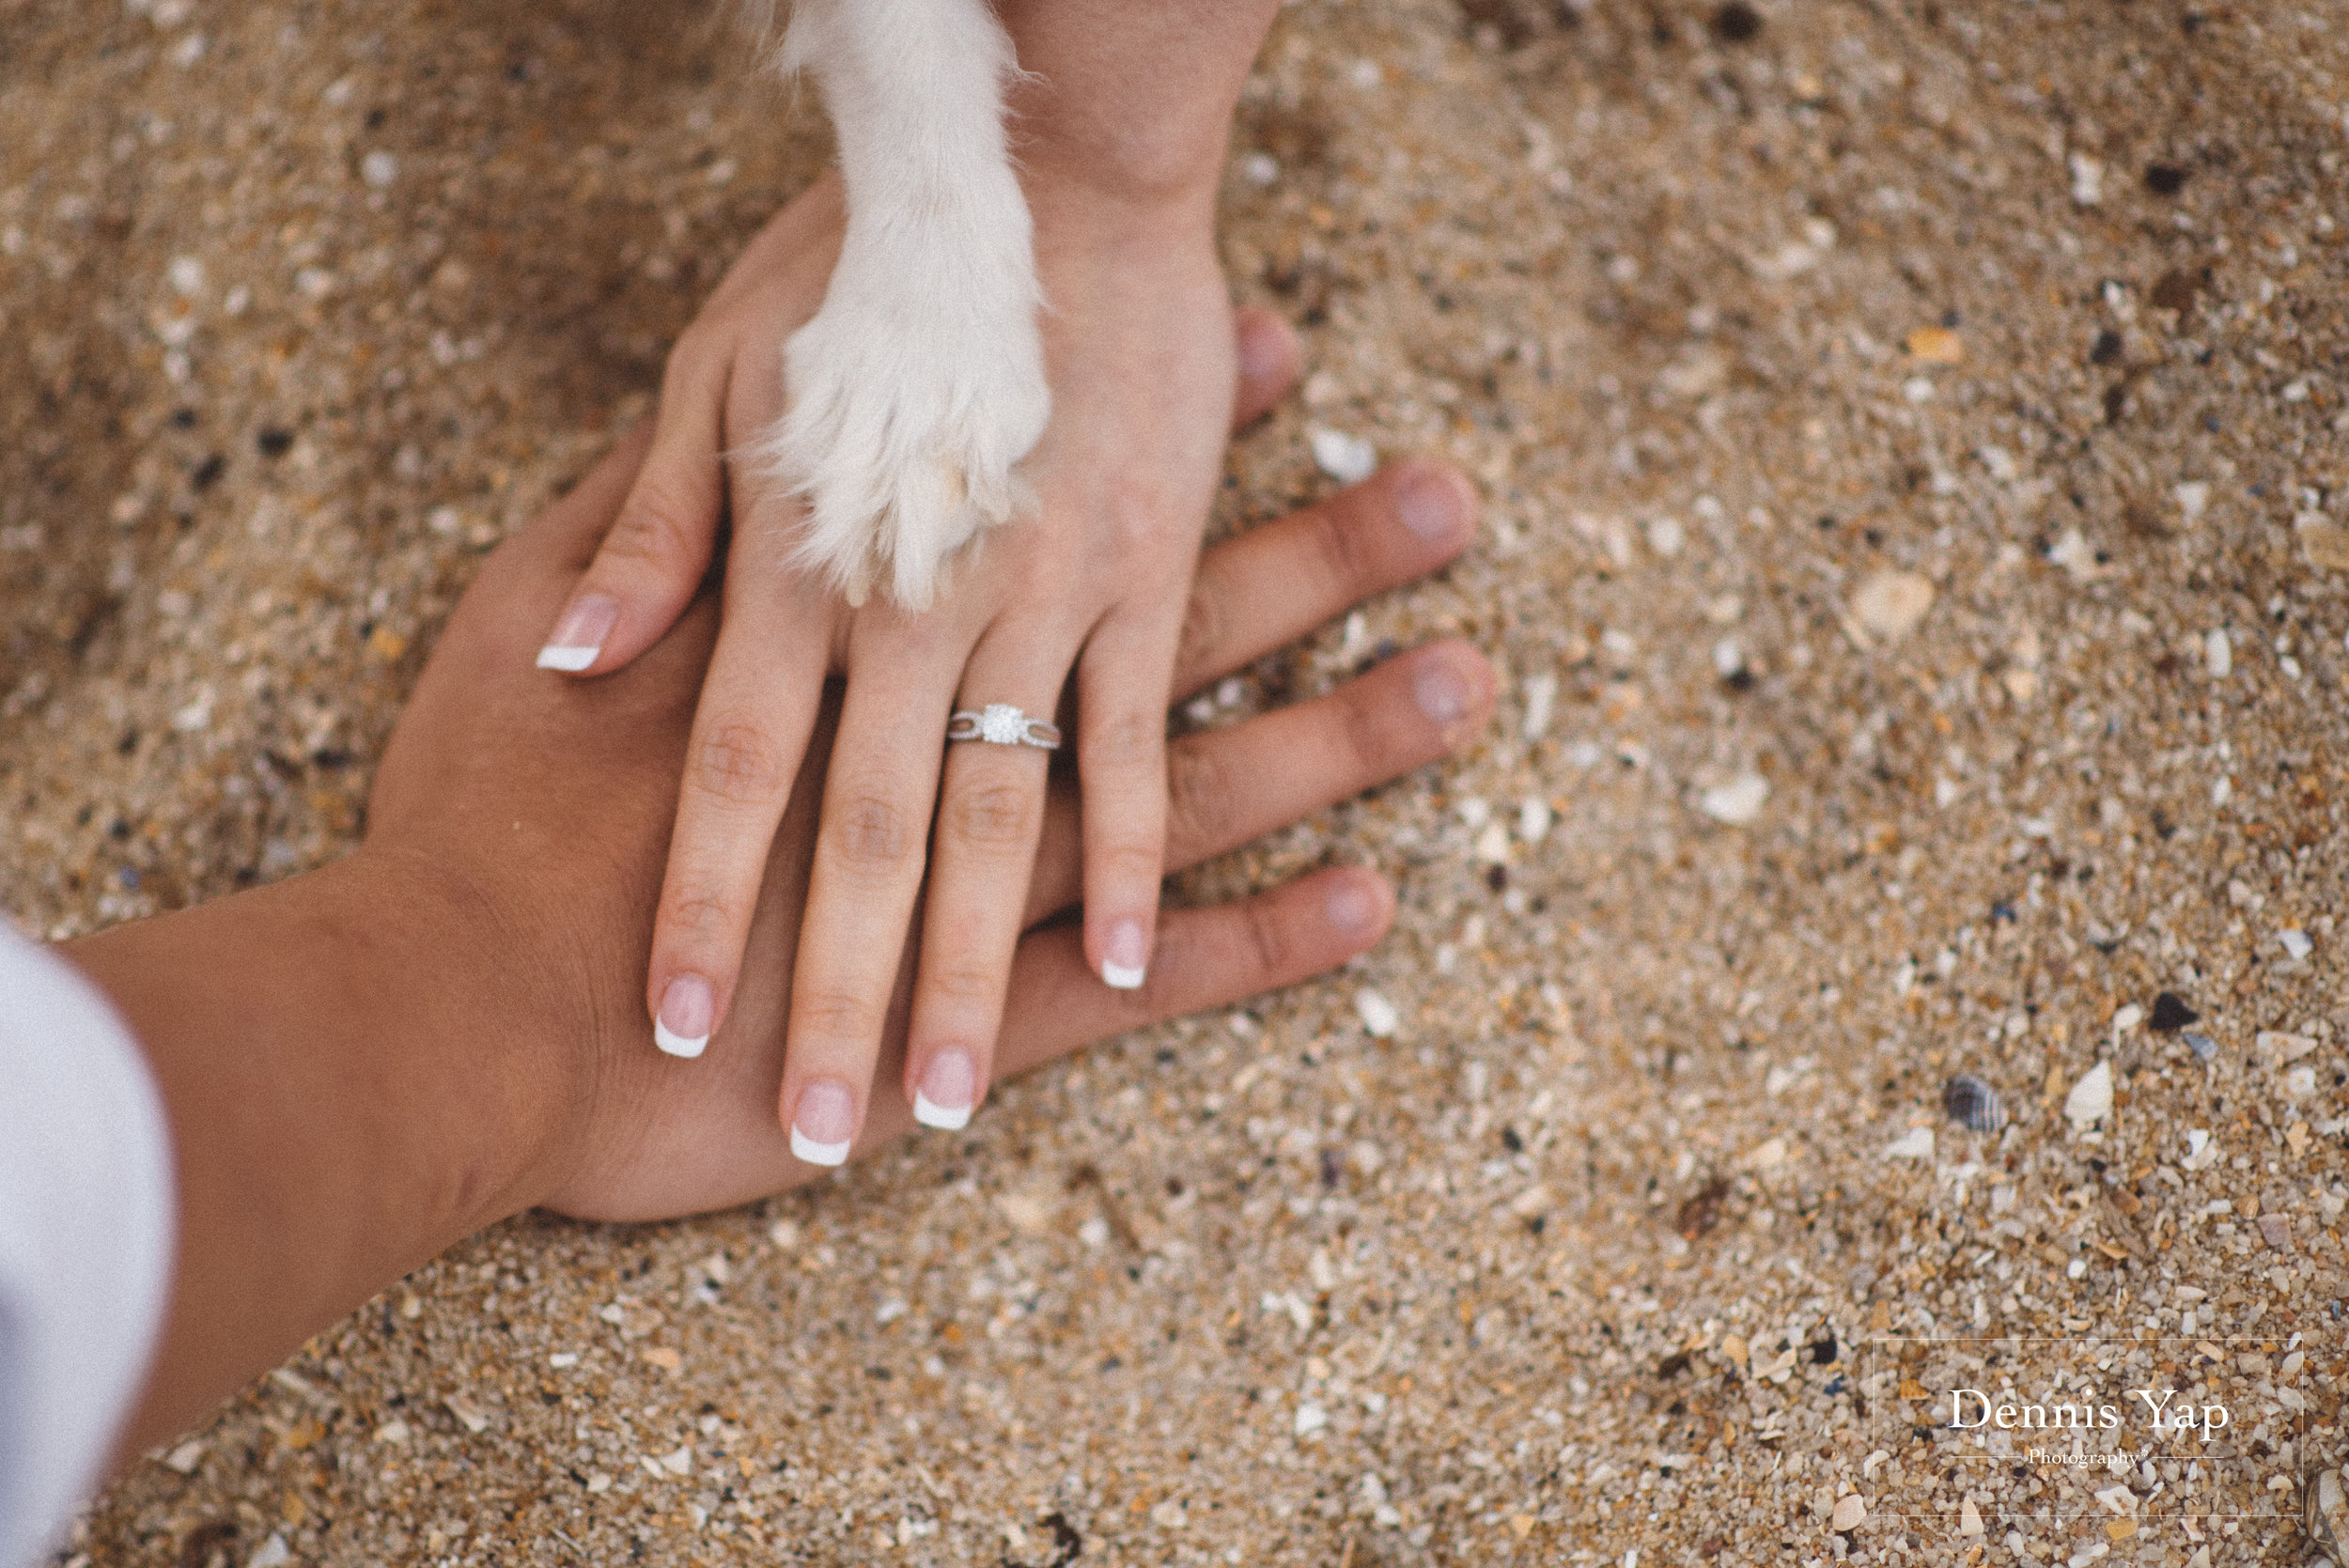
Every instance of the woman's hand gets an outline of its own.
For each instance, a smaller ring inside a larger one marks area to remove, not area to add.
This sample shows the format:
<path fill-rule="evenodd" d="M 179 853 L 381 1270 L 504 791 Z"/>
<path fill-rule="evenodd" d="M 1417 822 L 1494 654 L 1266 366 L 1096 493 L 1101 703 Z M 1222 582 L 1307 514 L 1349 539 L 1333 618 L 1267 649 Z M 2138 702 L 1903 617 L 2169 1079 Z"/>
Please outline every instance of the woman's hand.
<path fill-rule="evenodd" d="M 1234 406 L 1235 334 L 1204 203 L 1135 202 L 1096 193 L 1036 203 L 1037 256 L 1050 303 L 1044 325 L 1056 413 L 1023 470 L 1040 503 L 1037 517 L 989 532 L 957 564 L 942 602 L 917 614 L 880 599 L 851 607 L 794 562 L 804 508 L 754 464 L 720 461 L 770 429 L 785 409 L 780 347 L 820 303 L 845 216 L 838 184 L 829 179 L 792 205 L 754 242 L 678 346 L 665 380 L 658 431 L 643 474 L 556 626 L 540 662 L 596 677 L 627 665 L 670 625 L 709 567 L 722 511 L 734 519 L 718 643 L 690 745 L 646 988 L 655 1040 L 673 1054 L 698 1055 L 732 1012 L 768 850 L 786 809 L 816 791 L 823 803 L 791 993 L 790 1052 L 778 1108 L 805 1158 L 836 1163 L 860 1134 L 917 893 L 926 899 L 904 1085 L 932 1125 L 960 1126 L 985 1092 L 1042 822 L 1049 758 L 1032 746 L 946 742 L 949 714 L 1003 703 L 1049 720 L 1074 676 L 1074 748 L 1083 788 L 1083 945 L 1090 969 L 1112 987 L 1141 986 L 1151 960 L 1165 830 L 1164 711 L 1190 573 Z M 822 771 L 804 768 L 829 675 L 846 676 L 836 739 Z M 1286 355 L 1285 336 L 1258 334 L 1266 352 Z"/>
<path fill-rule="evenodd" d="M 681 754 L 692 724 L 689 673 L 721 636 L 715 605 L 700 600 L 655 649 L 610 679 L 569 688 L 553 702 L 513 672 L 537 602 L 552 608 L 595 551 L 618 498 L 619 478 L 607 469 L 516 547 L 497 614 L 460 615 L 437 650 L 377 783 L 370 848 L 443 863 L 499 864 L 495 926 L 526 934 L 520 947 L 569 955 L 547 967 L 540 1005 L 569 1005 L 583 1053 L 551 1174 L 532 1200 L 577 1216 L 617 1219 L 660 1218 L 741 1202 L 814 1176 L 770 1112 L 788 1072 L 805 905 L 820 864 L 821 802 L 807 784 L 834 767 L 828 712 L 759 873 L 762 891 L 722 1049 L 692 1064 L 646 1050 L 621 955 L 642 954 L 647 908 L 615 892 L 612 868 L 657 865 L 676 778 L 646 760 Z M 1077 928 L 1045 923 L 1081 895 L 1081 834 L 1075 781 L 1058 780 L 1043 817 L 1036 874 L 1021 904 L 1000 1072 L 1019 1072 L 1101 1037 L 1289 983 L 1338 964 L 1373 942 L 1391 918 L 1392 894 L 1371 873 L 1331 870 L 1236 905 L 1164 916 L 1159 961 L 1143 988 L 1113 992 L 1094 978 Z M 1176 869 L 1229 849 L 1315 809 L 1442 755 L 1481 725 L 1492 698 L 1489 668 L 1466 645 L 1447 643 L 1401 657 L 1324 698 L 1174 743 L 1166 764 L 1174 799 L 1164 857 Z M 1456 555 L 1471 531 L 1465 482 L 1446 469 L 1410 464 L 1208 551 L 1188 601 L 1174 688 L 1181 697 L 1278 647 L 1358 598 L 1407 581 Z M 898 1089 L 912 1028 L 912 949 L 901 941 L 884 974 L 883 1077 L 858 1143 L 869 1148 L 912 1125 L 911 1089 Z M 1242 412 L 1262 410 L 1278 384 L 1242 381 Z M 1448 496 L 1449 530 L 1415 528 Z M 496 773 L 462 759 L 495 752 Z M 1246 328 L 1280 335 L 1268 318 Z"/>

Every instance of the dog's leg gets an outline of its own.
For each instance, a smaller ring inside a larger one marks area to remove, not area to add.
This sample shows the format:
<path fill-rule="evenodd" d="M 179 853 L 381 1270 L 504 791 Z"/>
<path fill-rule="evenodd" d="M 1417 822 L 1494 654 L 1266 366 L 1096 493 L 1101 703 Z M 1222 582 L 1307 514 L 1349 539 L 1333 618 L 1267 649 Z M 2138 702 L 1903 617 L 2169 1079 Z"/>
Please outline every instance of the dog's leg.
<path fill-rule="evenodd" d="M 1039 305 L 1029 213 L 1010 160 L 1003 119 L 1004 86 L 1017 69 L 1011 43 L 985 0 L 797 0 L 783 47 L 783 68 L 814 76 L 834 124 L 849 209 L 845 242 L 819 312 L 786 345 L 786 413 L 755 452 L 764 468 L 801 494 L 811 511 L 799 558 L 860 603 L 876 583 L 908 608 L 928 603 L 953 553 L 979 531 L 1024 510 L 1028 495 L 1014 469 L 1042 434 L 1050 410 L 1035 314 Z"/>

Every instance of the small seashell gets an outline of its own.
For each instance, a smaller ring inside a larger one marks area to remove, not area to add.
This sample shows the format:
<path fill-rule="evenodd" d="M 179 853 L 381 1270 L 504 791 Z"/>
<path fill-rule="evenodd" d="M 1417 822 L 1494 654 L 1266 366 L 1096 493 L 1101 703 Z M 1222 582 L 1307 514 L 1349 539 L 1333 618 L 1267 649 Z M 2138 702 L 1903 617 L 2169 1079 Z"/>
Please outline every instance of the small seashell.
<path fill-rule="evenodd" d="M 1949 1079 L 1943 1088 L 1943 1108 L 1949 1118 L 1977 1132 L 1997 1132 L 2006 1124 L 2003 1108 L 1993 1087 L 1976 1076 L 1962 1074 Z"/>
<path fill-rule="evenodd" d="M 2077 1128 L 2085 1129 L 2108 1114 L 2113 1104 L 2113 1084 L 2109 1064 L 2101 1061 L 2077 1081 L 2067 1095 L 2064 1108 L 2065 1115 Z"/>
<path fill-rule="evenodd" d="M 2304 1528 L 2312 1545 L 2337 1555 L 2349 1541 L 2349 1495 L 2345 1495 L 2341 1472 L 2328 1467 L 2303 1481 Z"/>

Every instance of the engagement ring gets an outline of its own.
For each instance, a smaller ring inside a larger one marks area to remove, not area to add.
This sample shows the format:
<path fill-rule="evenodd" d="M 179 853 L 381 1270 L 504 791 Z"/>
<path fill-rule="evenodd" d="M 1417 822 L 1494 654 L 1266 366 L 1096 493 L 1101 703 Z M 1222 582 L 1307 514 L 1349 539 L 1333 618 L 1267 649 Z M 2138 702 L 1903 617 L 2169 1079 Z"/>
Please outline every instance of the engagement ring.
<path fill-rule="evenodd" d="M 1000 745 L 1026 745 L 1052 752 L 1061 745 L 1061 731 L 1050 723 L 1027 717 L 1019 707 L 1005 704 L 989 704 L 982 712 L 959 711 L 952 713 L 945 737 L 950 741 L 972 740 Z"/>

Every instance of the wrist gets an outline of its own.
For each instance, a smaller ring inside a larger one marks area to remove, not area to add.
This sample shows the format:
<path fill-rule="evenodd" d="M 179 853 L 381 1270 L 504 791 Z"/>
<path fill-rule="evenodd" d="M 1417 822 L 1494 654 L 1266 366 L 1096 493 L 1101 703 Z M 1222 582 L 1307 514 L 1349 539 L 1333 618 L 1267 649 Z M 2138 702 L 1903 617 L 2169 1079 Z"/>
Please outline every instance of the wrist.
<path fill-rule="evenodd" d="M 560 1031 L 529 1029 L 521 1007 L 498 1004 L 495 924 L 459 887 L 414 865 L 362 852 L 328 869 L 188 910 L 117 928 L 73 945 L 69 955 L 109 995 L 148 1057 L 171 1128 L 179 1222 L 172 1300 L 154 1370 L 129 1439 L 133 1446 L 167 1437 L 319 1331 L 462 1236 L 526 1206 L 562 1128 Z"/>

